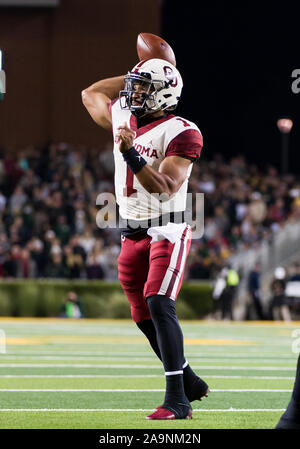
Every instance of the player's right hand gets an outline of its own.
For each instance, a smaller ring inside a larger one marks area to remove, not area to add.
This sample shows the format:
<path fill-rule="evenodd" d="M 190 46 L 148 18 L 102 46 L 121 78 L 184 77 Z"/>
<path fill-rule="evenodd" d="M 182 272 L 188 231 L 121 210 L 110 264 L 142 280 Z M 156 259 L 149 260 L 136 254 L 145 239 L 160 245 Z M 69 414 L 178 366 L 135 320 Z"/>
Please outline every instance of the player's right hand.
<path fill-rule="evenodd" d="M 119 149 L 121 153 L 122 153 L 130 149 L 133 145 L 134 140 L 136 136 L 136 133 L 132 130 L 131 130 L 126 122 L 125 121 L 123 125 L 118 127 L 117 129 L 116 138 L 116 142 L 119 143 Z"/>

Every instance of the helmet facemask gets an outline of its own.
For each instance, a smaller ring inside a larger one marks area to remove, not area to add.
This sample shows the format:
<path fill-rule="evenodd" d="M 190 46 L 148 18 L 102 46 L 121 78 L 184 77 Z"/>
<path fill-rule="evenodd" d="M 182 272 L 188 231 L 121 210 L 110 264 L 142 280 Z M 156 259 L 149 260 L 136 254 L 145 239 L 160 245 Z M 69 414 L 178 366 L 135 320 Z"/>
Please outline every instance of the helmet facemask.
<path fill-rule="evenodd" d="M 125 90 L 121 91 L 119 95 L 120 101 L 121 109 L 129 109 L 133 115 L 139 118 L 162 109 L 157 103 L 156 98 L 156 94 L 165 87 L 164 81 L 157 80 L 157 81 L 152 80 L 149 73 L 136 74 L 131 72 L 125 76 Z M 132 104 L 137 101 L 134 97 L 136 94 L 140 98 L 139 105 Z M 143 90 L 136 90 L 138 85 Z"/>

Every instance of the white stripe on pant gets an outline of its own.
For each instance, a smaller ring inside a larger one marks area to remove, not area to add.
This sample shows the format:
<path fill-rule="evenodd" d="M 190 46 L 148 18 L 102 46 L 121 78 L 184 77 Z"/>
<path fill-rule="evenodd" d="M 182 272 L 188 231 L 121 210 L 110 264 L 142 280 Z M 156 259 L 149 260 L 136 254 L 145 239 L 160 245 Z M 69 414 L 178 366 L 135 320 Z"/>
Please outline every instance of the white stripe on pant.
<path fill-rule="evenodd" d="M 166 295 L 169 286 L 173 275 L 176 268 L 178 258 L 180 251 L 182 241 L 180 237 L 180 239 L 176 241 L 172 252 L 170 262 L 161 285 L 158 295 Z M 178 273 L 170 295 L 168 296 L 173 300 L 175 300 L 177 288 L 182 274 L 186 256 L 186 249 L 188 240 L 190 236 L 190 232 L 191 228 L 190 225 L 187 225 L 188 228 L 184 240 L 184 246 L 182 255 L 182 259 L 180 264 L 180 268 Z"/>

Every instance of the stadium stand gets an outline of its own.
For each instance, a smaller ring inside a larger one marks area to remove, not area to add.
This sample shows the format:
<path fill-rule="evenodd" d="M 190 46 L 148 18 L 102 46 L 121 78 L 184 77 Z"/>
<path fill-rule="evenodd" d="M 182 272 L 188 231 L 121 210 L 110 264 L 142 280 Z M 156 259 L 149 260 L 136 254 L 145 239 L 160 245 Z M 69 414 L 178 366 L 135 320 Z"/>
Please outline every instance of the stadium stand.
<path fill-rule="evenodd" d="M 3 148 L 0 155 L 0 277 L 5 278 L 60 278 L 117 279 L 117 259 L 119 252 L 119 231 L 111 229 L 98 229 L 96 222 L 96 216 L 99 209 L 96 205 L 97 195 L 101 192 L 114 192 L 113 181 L 114 166 L 110 147 L 100 152 L 98 148 L 88 148 L 83 145 L 73 145 L 65 143 L 52 143 L 42 149 L 31 147 L 24 148 L 15 155 Z M 300 181 L 292 174 L 281 176 L 272 165 L 262 172 L 255 164 L 249 164 L 242 155 L 227 161 L 219 154 L 209 161 L 204 159 L 194 164 L 190 182 L 190 192 L 204 192 L 205 204 L 205 227 L 203 239 L 193 240 L 186 270 L 186 279 L 215 279 L 225 263 L 235 255 L 248 249 L 258 247 L 261 241 L 271 239 L 285 224 L 298 221 L 300 217 Z"/>

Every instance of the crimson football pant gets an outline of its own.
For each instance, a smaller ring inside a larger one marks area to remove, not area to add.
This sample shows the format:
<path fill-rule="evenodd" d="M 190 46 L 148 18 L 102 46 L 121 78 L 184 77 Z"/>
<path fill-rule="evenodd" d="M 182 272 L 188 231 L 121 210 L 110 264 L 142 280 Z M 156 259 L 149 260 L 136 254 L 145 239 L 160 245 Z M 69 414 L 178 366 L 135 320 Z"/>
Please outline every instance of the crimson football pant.
<path fill-rule="evenodd" d="M 182 283 L 185 265 L 191 242 L 191 229 L 187 225 L 180 239 L 173 244 L 166 239 L 150 244 L 151 236 L 138 240 L 132 240 L 122 237 L 122 246 L 119 258 L 119 279 L 130 303 L 132 318 L 148 339 L 153 349 L 159 358 L 163 360 L 166 371 L 176 371 L 186 363 L 183 354 L 183 337 L 177 318 L 175 310 L 175 302 Z M 167 353 L 176 352 L 175 346 L 179 345 L 182 349 L 177 351 L 178 357 L 163 356 Z M 162 342 L 169 342 L 166 344 L 174 346 L 174 351 L 170 351 L 170 346 L 162 351 Z M 148 305 L 146 299 L 150 300 L 157 297 L 159 301 L 152 301 L 152 308 Z M 175 359 L 180 358 L 179 366 Z M 172 365 L 176 363 L 176 368 Z"/>
<path fill-rule="evenodd" d="M 167 296 L 175 302 L 182 283 L 185 265 L 191 242 L 191 230 L 188 224 L 181 237 L 173 244 L 166 239 L 150 244 L 152 238 L 148 236 L 139 240 L 134 240 L 121 236 L 121 251 L 118 261 L 118 270 L 120 283 L 129 301 L 133 320 L 137 323 L 141 321 L 151 319 L 150 311 L 145 299 L 155 295 Z"/>

